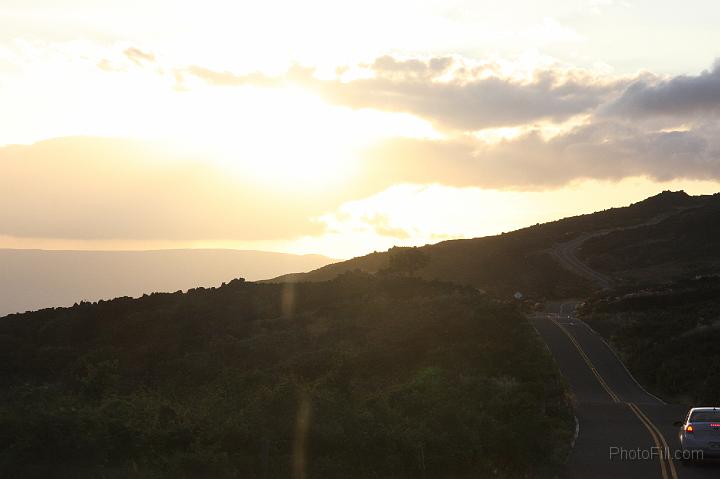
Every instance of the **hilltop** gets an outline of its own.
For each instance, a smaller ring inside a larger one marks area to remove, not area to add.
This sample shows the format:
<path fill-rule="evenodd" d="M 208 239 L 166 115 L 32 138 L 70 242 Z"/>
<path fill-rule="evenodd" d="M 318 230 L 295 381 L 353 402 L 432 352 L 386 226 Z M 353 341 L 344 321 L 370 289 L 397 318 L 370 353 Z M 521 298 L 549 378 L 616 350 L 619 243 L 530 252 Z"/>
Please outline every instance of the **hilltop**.
<path fill-rule="evenodd" d="M 638 284 L 646 282 L 673 281 L 695 276 L 720 273 L 720 195 L 713 196 L 692 198 L 688 203 L 688 207 L 677 214 L 672 214 L 657 223 L 644 225 L 635 228 L 611 232 L 588 240 L 580 251 L 580 258 L 592 268 L 617 278 L 618 283 Z"/>
<path fill-rule="evenodd" d="M 419 276 L 470 285 L 506 298 L 517 291 L 538 299 L 581 297 L 597 289 L 598 285 L 559 262 L 553 250 L 560 245 L 582 237 L 596 235 L 580 246 L 579 253 L 583 260 L 612 275 L 622 272 L 622 277 L 633 278 L 632 272 L 660 275 L 671 263 L 675 272 L 688 274 L 715 269 L 720 261 L 720 251 L 716 244 L 697 248 L 698 243 L 703 241 L 703 235 L 714 232 L 720 224 L 720 196 L 691 196 L 682 191 L 667 191 L 625 207 L 611 209 L 532 226 L 512 232 L 488 237 L 448 241 L 416 248 L 427 256 L 427 264 L 418 270 Z M 311 272 L 281 276 L 271 281 L 279 282 L 324 281 L 348 271 L 379 272 L 388 266 L 391 257 L 402 249 L 395 248 L 385 252 L 379 252 L 322 267 Z M 685 241 L 684 246 L 676 251 L 667 249 L 677 241 Z M 648 264 L 655 264 L 655 269 L 648 268 Z"/>

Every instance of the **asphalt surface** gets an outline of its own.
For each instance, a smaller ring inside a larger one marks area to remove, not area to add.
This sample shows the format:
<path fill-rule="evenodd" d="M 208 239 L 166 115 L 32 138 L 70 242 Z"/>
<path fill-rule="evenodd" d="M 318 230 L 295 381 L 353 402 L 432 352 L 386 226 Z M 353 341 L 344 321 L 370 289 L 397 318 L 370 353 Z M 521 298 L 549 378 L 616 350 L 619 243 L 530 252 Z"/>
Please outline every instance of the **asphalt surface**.
<path fill-rule="evenodd" d="M 571 389 L 574 409 L 579 425 L 579 434 L 561 477 L 582 479 L 603 478 L 660 478 L 667 479 L 720 477 L 720 462 L 689 463 L 673 458 L 679 449 L 678 430 L 672 422 L 681 420 L 687 411 L 687 407 L 667 404 L 647 392 L 636 382 L 620 360 L 600 336 L 574 315 L 575 302 L 549 304 L 545 313 L 531 316 L 530 320 L 553 354 Z"/>
<path fill-rule="evenodd" d="M 570 241 L 558 244 L 553 248 L 552 253 L 555 257 L 564 267 L 585 278 L 595 283 L 603 289 L 610 288 L 614 281 L 608 276 L 592 269 L 579 260 L 577 256 L 577 252 L 580 246 L 586 241 L 591 238 L 607 234 L 607 231 L 592 233 L 585 233 Z"/>
<path fill-rule="evenodd" d="M 605 235 L 615 231 L 629 230 L 657 224 L 672 216 L 688 209 L 689 208 L 676 208 L 671 211 L 659 215 L 645 222 L 639 224 L 621 227 L 605 229 L 592 232 L 584 233 L 570 241 L 556 244 L 549 250 L 550 254 L 554 256 L 562 266 L 578 275 L 591 281 L 601 288 L 606 289 L 611 287 L 616 283 L 615 279 L 608 275 L 602 273 L 591 268 L 579 259 L 577 253 L 583 243 L 592 238 Z"/>

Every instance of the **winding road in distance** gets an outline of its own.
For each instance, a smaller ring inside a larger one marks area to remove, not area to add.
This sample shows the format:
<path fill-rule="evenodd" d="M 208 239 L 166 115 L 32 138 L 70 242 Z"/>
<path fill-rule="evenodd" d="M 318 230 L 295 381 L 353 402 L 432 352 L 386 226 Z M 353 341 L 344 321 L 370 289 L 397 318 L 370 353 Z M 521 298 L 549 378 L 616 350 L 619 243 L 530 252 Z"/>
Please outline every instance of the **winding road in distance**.
<path fill-rule="evenodd" d="M 578 258 L 577 253 L 580 247 L 589 239 L 608 234 L 612 232 L 633 229 L 657 224 L 674 215 L 695 207 L 679 207 L 669 212 L 656 216 L 645 222 L 634 225 L 600 230 L 589 233 L 584 233 L 569 241 L 556 244 L 549 252 L 552 256 L 556 258 L 560 264 L 570 271 L 595 283 L 603 289 L 607 289 L 614 285 L 615 281 L 609 275 L 594 270 Z"/>
<path fill-rule="evenodd" d="M 578 422 L 578 436 L 561 477 L 569 479 L 591 479 L 652 478 L 671 479 L 720 478 L 720 461 L 686 464 L 673 456 L 679 450 L 678 429 L 672 423 L 683 418 L 687 411 L 686 406 L 668 404 L 644 390 L 633 377 L 610 346 L 585 323 L 575 316 L 576 301 L 566 301 L 546 304 L 546 311 L 529 316 L 530 321 L 550 349 L 571 389 L 573 405 Z M 576 253 L 579 247 L 586 240 L 609 231 L 583 235 L 569 242 L 557 245 L 553 252 L 562 264 L 604 288 L 610 287 L 613 282 L 611 278 L 590 268 L 578 259 Z M 657 218 L 645 224 L 658 222 L 665 218 Z"/>

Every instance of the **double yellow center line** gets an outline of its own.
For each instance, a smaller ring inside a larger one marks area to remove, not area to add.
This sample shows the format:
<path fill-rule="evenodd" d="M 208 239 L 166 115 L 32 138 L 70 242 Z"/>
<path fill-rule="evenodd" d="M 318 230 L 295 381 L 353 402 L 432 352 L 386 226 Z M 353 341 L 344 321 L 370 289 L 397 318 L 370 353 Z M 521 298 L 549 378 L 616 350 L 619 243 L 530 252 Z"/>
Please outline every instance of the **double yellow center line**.
<path fill-rule="evenodd" d="M 649 432 L 653 439 L 660 454 L 659 458 L 661 466 L 661 470 L 663 479 L 670 477 L 673 479 L 677 479 L 677 473 L 671 456 L 670 449 L 663 435 L 654 424 L 636 404 L 627 402 L 627 405 L 641 421 Z M 666 467 L 669 471 L 666 473 Z"/>
<path fill-rule="evenodd" d="M 601 376 L 580 345 L 574 337 L 563 325 L 553 318 L 549 318 L 571 341 L 577 349 L 583 359 L 600 384 L 614 402 L 621 402 L 619 398 Z"/>
<path fill-rule="evenodd" d="M 645 427 L 651 436 L 659 453 L 658 457 L 660 464 L 662 479 L 678 479 L 677 472 L 671 457 L 670 450 L 664 437 L 660 431 L 641 409 L 636 404 L 629 402 L 624 402 Z M 587 365 L 598 381 L 601 386 L 615 403 L 623 403 L 620 399 L 599 373 L 591 361 L 573 335 L 559 322 L 553 318 L 548 316 L 548 317 L 570 340 L 574 345 Z"/>

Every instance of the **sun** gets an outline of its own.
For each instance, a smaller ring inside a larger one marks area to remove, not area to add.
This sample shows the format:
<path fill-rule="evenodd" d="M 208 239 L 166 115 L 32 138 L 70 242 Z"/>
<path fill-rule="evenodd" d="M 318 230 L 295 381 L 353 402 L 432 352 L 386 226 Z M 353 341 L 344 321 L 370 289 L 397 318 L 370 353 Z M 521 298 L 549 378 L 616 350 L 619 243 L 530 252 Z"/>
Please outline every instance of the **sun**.
<path fill-rule="evenodd" d="M 358 110 L 330 105 L 314 94 L 297 87 L 258 87 L 224 88 L 211 87 L 186 95 L 186 121 L 170 117 L 168 121 L 179 123 L 175 129 L 179 141 L 192 143 L 195 149 L 202 152 L 207 160 L 222 168 L 230 175 L 239 175 L 261 187 L 305 190 L 337 186 L 352 179 L 362 167 L 361 151 L 366 147 L 383 139 L 395 136 L 428 136 L 432 128 L 424 121 L 406 114 L 387 113 L 370 110 Z"/>
<path fill-rule="evenodd" d="M 209 92 L 196 115 L 206 119 L 198 123 L 193 138 L 207 154 L 207 159 L 225 169 L 228 174 L 236 174 L 263 186 L 286 188 L 315 188 L 333 183 L 352 175 L 357 163 L 357 157 L 354 152 L 364 134 L 352 131 L 347 117 L 310 94 L 298 89 L 243 88 L 232 91 L 225 90 Z"/>

